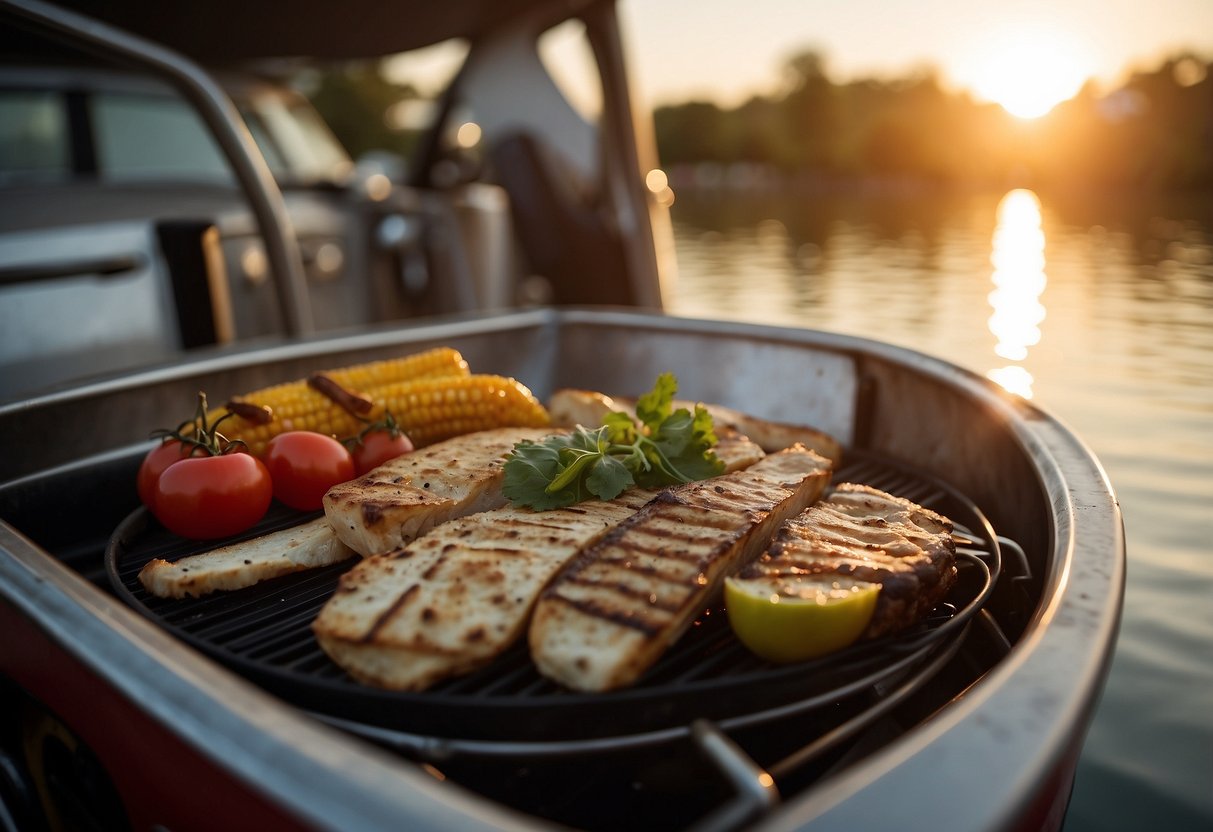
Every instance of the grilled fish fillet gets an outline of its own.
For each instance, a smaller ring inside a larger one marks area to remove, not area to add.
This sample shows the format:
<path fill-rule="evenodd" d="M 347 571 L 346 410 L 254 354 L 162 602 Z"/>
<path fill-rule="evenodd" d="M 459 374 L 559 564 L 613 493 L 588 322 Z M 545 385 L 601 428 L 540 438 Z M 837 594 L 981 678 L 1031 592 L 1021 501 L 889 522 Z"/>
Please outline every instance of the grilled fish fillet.
<path fill-rule="evenodd" d="M 847 483 L 838 485 L 826 499 L 779 527 L 767 552 L 739 573 L 742 580 L 770 582 L 775 585 L 791 576 L 803 576 L 828 581 L 841 578 L 878 583 L 882 586 L 871 621 L 861 638 L 874 638 L 903 629 L 921 620 L 945 597 L 957 578 L 951 520 L 910 501 L 867 486 Z"/>
<path fill-rule="evenodd" d="M 750 438 L 766 452 L 771 453 L 799 443 L 836 463 L 842 459 L 842 449 L 838 441 L 827 434 L 811 427 L 761 419 L 717 404 L 702 404 L 712 416 L 716 430 L 734 430 Z M 613 398 L 602 393 L 567 388 L 554 391 L 548 405 L 548 410 L 554 424 L 571 427 L 578 424 L 590 427 L 600 425 L 607 414 L 614 411 L 632 412 L 637 400 L 628 398 Z M 675 400 L 672 407 L 693 410 L 696 403 L 685 400 Z"/>
<path fill-rule="evenodd" d="M 832 468 L 827 459 L 799 445 L 766 457 L 748 469 L 705 481 L 669 488 L 593 545 L 582 551 L 539 597 L 528 634 L 532 657 L 541 673 L 576 690 L 603 691 L 631 684 L 689 627 L 727 578 L 764 550 L 776 527 L 817 500 L 826 485 Z"/>
<path fill-rule="evenodd" d="M 503 459 L 520 440 L 538 441 L 554 433 L 549 427 L 536 429 L 511 427 L 472 433 L 431 445 L 390 461 L 359 478 L 330 488 L 323 500 L 327 520 L 343 543 L 363 556 L 389 552 L 418 537 L 436 525 L 456 517 L 501 506 L 506 501 L 501 492 Z"/>
<path fill-rule="evenodd" d="M 367 559 L 341 578 L 340 586 L 312 626 L 320 646 L 355 679 L 378 687 L 414 691 L 489 663 L 521 637 L 537 596 L 554 574 L 581 550 L 644 506 L 657 492 L 631 488 L 612 501 L 589 501 L 563 508 L 540 512 L 509 506 L 450 521 L 394 553 Z M 748 439 L 725 435 L 714 449 L 728 470 L 736 470 L 760 460 L 764 453 Z"/>
<path fill-rule="evenodd" d="M 354 556 L 355 552 L 338 540 L 324 517 L 307 523 L 170 562 L 157 558 L 146 564 L 139 573 L 139 581 L 153 595 L 164 598 L 198 597 L 215 591 L 240 589 L 268 579 L 298 571 L 333 564 Z"/>

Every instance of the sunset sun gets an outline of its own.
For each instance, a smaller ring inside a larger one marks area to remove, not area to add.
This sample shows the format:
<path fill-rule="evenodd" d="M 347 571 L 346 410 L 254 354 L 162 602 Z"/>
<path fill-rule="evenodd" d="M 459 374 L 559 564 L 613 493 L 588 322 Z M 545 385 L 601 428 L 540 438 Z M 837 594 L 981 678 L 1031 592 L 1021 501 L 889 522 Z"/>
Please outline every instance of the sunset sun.
<path fill-rule="evenodd" d="M 1076 45 L 1051 32 L 1029 31 L 1006 36 L 989 45 L 978 60 L 972 87 L 979 97 L 1000 105 L 1011 114 L 1024 119 L 1039 118 L 1078 92 L 1090 73 Z"/>

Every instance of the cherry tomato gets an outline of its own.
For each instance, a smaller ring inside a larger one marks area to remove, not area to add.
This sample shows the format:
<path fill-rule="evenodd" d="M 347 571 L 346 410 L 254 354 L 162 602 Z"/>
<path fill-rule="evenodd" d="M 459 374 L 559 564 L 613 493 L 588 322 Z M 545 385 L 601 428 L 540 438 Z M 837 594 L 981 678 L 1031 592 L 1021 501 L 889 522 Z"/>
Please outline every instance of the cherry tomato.
<path fill-rule="evenodd" d="M 253 526 L 264 516 L 271 502 L 273 489 L 269 473 L 261 462 L 247 453 L 227 453 L 222 455 L 190 457 L 174 462 L 161 473 L 156 483 L 151 509 L 163 525 L 175 534 L 194 539 L 214 539 L 237 534 Z"/>
<path fill-rule="evenodd" d="M 298 510 L 311 511 L 321 509 L 323 495 L 333 485 L 353 479 L 355 475 L 354 461 L 344 445 L 330 436 L 308 431 L 291 431 L 277 435 L 267 444 L 263 459 L 272 479 L 274 496 L 283 503 Z"/>
<path fill-rule="evenodd" d="M 360 436 L 358 441 L 351 450 L 355 465 L 356 474 L 360 476 L 390 460 L 413 451 L 414 447 L 409 438 L 400 431 L 385 428 L 371 431 Z"/>
<path fill-rule="evenodd" d="M 157 482 L 163 471 L 173 464 L 187 458 L 186 447 L 177 439 L 167 439 L 149 451 L 140 465 L 137 477 L 137 488 L 139 497 L 145 506 L 152 509 Z M 206 452 L 194 446 L 188 456 L 199 456 Z"/>

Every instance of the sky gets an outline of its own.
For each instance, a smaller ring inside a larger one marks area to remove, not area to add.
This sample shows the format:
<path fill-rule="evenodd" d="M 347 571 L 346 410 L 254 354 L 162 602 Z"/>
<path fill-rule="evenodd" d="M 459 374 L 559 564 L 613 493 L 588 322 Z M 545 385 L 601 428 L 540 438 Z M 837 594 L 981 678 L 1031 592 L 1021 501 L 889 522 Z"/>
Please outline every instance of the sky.
<path fill-rule="evenodd" d="M 735 106 L 751 95 L 775 90 L 785 58 L 810 48 L 825 55 L 827 71 L 836 82 L 861 77 L 896 77 L 931 64 L 949 89 L 966 89 L 992 101 L 1012 95 L 1007 86 L 1055 86 L 1075 93 L 1083 80 L 1093 76 L 1107 86 L 1121 79 L 1126 67 L 1155 68 L 1165 56 L 1186 48 L 1213 60 L 1213 0 L 855 0 L 620 0 L 625 43 L 638 93 L 651 107 L 698 98 Z"/>
<path fill-rule="evenodd" d="M 786 60 L 809 49 L 823 55 L 828 76 L 837 83 L 862 78 L 902 78 L 931 67 L 949 91 L 968 91 L 978 99 L 1000 103 L 1015 115 L 1034 119 L 1075 93 L 1091 78 L 1103 89 L 1115 88 L 1134 69 L 1154 70 L 1166 58 L 1189 50 L 1206 62 L 1213 61 L 1213 0 L 618 0 L 621 23 L 636 101 L 648 108 L 702 99 L 733 107 L 752 96 L 777 93 Z M 564 26 L 555 30 L 540 51 L 550 52 L 556 77 L 574 102 L 588 113 L 596 110 L 599 92 L 580 28 Z M 467 44 L 449 42 L 392 59 L 388 75 L 434 93 L 446 84 L 466 53 Z"/>

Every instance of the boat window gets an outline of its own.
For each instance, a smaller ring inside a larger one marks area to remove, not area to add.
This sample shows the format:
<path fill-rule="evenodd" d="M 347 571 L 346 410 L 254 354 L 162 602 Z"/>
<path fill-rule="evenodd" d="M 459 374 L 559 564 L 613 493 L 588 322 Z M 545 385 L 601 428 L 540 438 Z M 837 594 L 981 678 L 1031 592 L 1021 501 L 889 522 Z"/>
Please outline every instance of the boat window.
<path fill-rule="evenodd" d="M 602 84 L 592 48 L 588 41 L 584 25 L 580 20 L 571 19 L 545 31 L 539 38 L 538 51 L 545 68 L 564 96 L 583 118 L 591 122 L 597 122 L 601 114 L 603 105 Z"/>
<path fill-rule="evenodd" d="M 103 181 L 126 182 L 168 178 L 182 180 L 226 183 L 233 181 L 230 169 L 217 144 L 197 113 L 184 100 L 159 96 L 116 93 L 99 93 L 92 100 L 92 111 L 99 171 Z"/>
<path fill-rule="evenodd" d="M 304 174 L 318 178 L 336 179 L 348 173 L 352 165 L 348 154 L 318 113 L 308 103 L 301 101 L 284 102 L 284 112 L 289 114 L 288 121 L 292 128 L 292 137 L 301 150 L 297 165 Z"/>
<path fill-rule="evenodd" d="M 278 95 L 260 97 L 256 104 L 256 114 L 249 123 L 256 122 L 264 135 L 253 134 L 261 148 L 271 147 L 282 157 L 271 163 L 271 168 L 280 179 L 305 183 L 340 181 L 349 172 L 351 165 L 349 156 L 311 105 L 304 101 L 292 101 Z"/>
<path fill-rule="evenodd" d="M 441 108 L 438 104 L 465 61 L 470 48 L 466 40 L 456 39 L 380 59 L 312 64 L 302 67 L 289 80 L 289 86 L 306 98 L 315 118 L 299 117 L 287 98 L 282 102 L 293 111 L 293 135 L 310 145 L 304 167 L 319 171 L 335 163 L 335 147 L 345 160 L 373 161 L 374 166 L 391 170 L 394 181 L 404 179 L 411 159 L 422 146 L 421 138 L 433 128 Z M 280 143 L 283 138 L 273 125 L 267 125 Z M 283 151 L 290 156 L 291 150 L 283 143 Z"/>
<path fill-rule="evenodd" d="M 61 96 L 53 91 L 32 91 L 0 90 L 0 183 L 9 184 L 22 181 L 41 181 L 65 179 L 70 175 L 71 163 L 66 114 Z"/>
<path fill-rule="evenodd" d="M 395 84 L 411 87 L 420 98 L 433 100 L 437 98 L 447 89 L 466 59 L 471 45 L 464 39 L 451 39 L 430 46 L 391 56 L 384 61 L 383 72 L 386 79 Z"/>
<path fill-rule="evenodd" d="M 287 163 L 267 126 L 263 123 L 260 113 L 249 107 L 238 104 L 243 120 L 276 180 L 280 183 L 288 176 Z"/>

